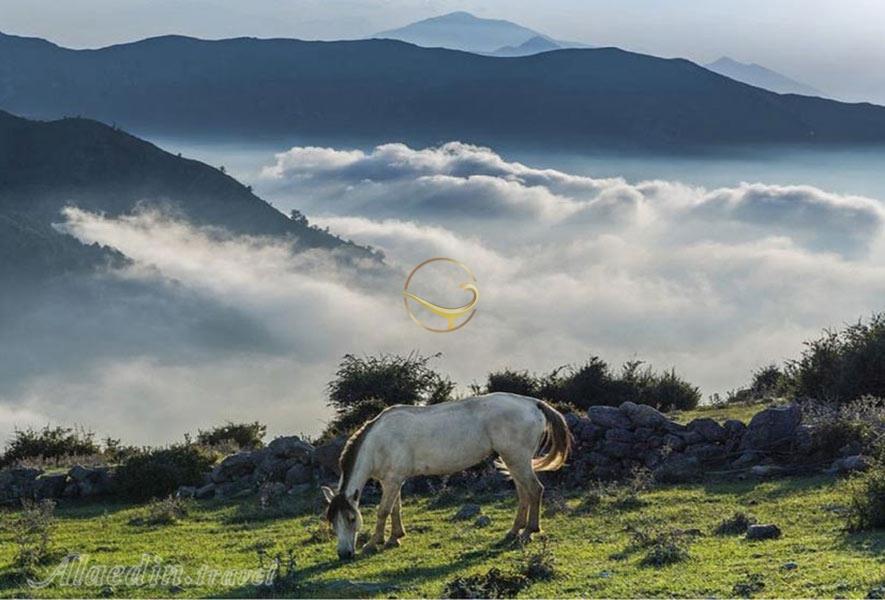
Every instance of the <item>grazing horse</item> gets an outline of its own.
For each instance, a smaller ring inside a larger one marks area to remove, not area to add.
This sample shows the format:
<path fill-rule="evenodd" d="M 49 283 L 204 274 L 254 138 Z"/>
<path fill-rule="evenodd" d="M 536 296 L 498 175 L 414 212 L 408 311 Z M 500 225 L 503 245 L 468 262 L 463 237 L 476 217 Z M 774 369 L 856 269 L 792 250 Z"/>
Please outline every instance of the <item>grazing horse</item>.
<path fill-rule="evenodd" d="M 352 558 L 355 553 L 357 535 L 362 525 L 359 503 L 361 491 L 370 478 L 381 482 L 382 492 L 374 533 L 364 547 L 364 551 L 372 551 L 383 545 L 386 519 L 391 516 L 392 530 L 387 546 L 397 546 L 405 533 L 401 517 L 400 487 L 408 477 L 420 475 L 444 475 L 467 469 L 496 452 L 515 483 L 519 504 L 508 538 L 521 537 L 526 541 L 540 529 L 539 516 L 543 487 L 536 475 L 537 471 L 557 470 L 565 463 L 571 448 L 571 436 L 563 415 L 542 400 L 509 393 L 493 393 L 486 395 L 428 406 L 392 406 L 366 423 L 349 438 L 340 457 L 341 474 L 337 492 L 323 486 L 323 492 L 328 503 L 326 516 L 337 536 L 337 550 L 340 558 Z M 543 442 L 547 449 L 546 455 L 535 457 Z"/>

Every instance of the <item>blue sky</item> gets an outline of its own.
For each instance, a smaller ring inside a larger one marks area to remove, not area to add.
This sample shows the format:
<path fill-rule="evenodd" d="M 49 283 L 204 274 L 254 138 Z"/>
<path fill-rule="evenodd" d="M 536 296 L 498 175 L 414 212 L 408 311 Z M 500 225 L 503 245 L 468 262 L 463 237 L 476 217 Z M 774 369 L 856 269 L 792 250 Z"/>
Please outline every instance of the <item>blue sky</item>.
<path fill-rule="evenodd" d="M 182 33 L 201 37 L 274 36 L 327 39 L 361 37 L 415 20 L 455 10 L 467 10 L 480 16 L 510 19 L 557 37 L 602 45 L 612 45 L 665 56 L 683 56 L 699 62 L 709 62 L 724 54 L 745 62 L 759 62 L 843 99 L 885 101 L 885 39 L 880 28 L 885 19 L 885 3 L 874 0 L 806 0 L 800 3 L 790 0 L 548 0 L 542 3 L 535 0 L 257 0 L 82 0 L 73 3 L 54 0 L 0 0 L 0 31 L 45 37 L 71 47 L 94 47 L 167 33 Z"/>

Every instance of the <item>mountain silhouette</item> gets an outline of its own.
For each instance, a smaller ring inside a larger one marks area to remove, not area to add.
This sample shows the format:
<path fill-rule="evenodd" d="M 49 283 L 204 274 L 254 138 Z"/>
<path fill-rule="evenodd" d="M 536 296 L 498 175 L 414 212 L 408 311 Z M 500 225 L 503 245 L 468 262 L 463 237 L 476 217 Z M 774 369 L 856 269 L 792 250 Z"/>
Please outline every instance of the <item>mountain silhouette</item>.
<path fill-rule="evenodd" d="M 462 10 L 423 20 L 399 28 L 377 33 L 372 37 L 398 40 L 425 47 L 439 47 L 484 53 L 489 53 L 505 46 L 518 46 L 530 39 L 542 35 L 536 31 L 506 20 L 480 18 Z"/>
<path fill-rule="evenodd" d="M 741 63 L 728 57 L 721 57 L 717 61 L 704 65 L 707 69 L 735 80 L 780 94 L 797 94 L 811 96 L 825 96 L 822 92 L 812 87 L 794 80 L 760 65 L 753 63 Z"/>
<path fill-rule="evenodd" d="M 553 50 L 562 49 L 560 45 L 551 39 L 544 36 L 538 35 L 516 46 L 505 46 L 497 49 L 491 54 L 495 56 L 526 56 L 536 54 Z"/>
<path fill-rule="evenodd" d="M 368 251 L 308 225 L 299 214 L 290 219 L 253 194 L 249 189 L 216 168 L 168 153 L 145 141 L 95 121 L 73 118 L 49 122 L 31 121 L 0 111 L 0 273 L 37 277 L 90 267 L 103 262 L 119 262 L 124 257 L 111 249 L 83 245 L 72 237 L 58 232 L 52 225 L 63 220 L 61 210 L 68 205 L 113 216 L 131 213 L 138 207 L 156 207 L 196 224 L 218 227 L 239 234 L 274 236 L 292 240 L 297 248 L 338 248 L 351 251 L 355 256 L 369 256 Z"/>
<path fill-rule="evenodd" d="M 683 59 L 664 59 L 611 48 L 557 50 L 524 57 L 502 58 L 437 48 L 424 48 L 392 40 L 309 42 L 283 39 L 263 40 L 244 38 L 215 41 L 169 36 L 94 50 L 69 50 L 40 41 L 6 36 L 0 39 L 0 108 L 40 119 L 79 115 L 150 134 L 252 136 L 260 135 L 367 136 L 385 140 L 443 139 L 493 143 L 499 138 L 545 145 L 620 143 L 681 148 L 694 144 L 775 143 L 849 143 L 885 141 L 885 108 L 868 104 L 847 104 L 825 99 L 778 94 L 737 82 Z"/>

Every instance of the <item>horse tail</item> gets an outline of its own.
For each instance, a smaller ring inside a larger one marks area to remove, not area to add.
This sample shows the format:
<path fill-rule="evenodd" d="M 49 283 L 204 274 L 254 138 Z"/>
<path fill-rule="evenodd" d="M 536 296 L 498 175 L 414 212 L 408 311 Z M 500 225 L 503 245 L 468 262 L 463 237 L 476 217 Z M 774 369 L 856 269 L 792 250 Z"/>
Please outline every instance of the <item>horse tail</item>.
<path fill-rule="evenodd" d="M 537 406 L 543 414 L 546 420 L 545 432 L 543 446 L 547 447 L 547 453 L 532 460 L 533 471 L 556 471 L 564 465 L 571 451 L 572 443 L 572 435 L 562 414 L 546 402 L 538 400 Z"/>

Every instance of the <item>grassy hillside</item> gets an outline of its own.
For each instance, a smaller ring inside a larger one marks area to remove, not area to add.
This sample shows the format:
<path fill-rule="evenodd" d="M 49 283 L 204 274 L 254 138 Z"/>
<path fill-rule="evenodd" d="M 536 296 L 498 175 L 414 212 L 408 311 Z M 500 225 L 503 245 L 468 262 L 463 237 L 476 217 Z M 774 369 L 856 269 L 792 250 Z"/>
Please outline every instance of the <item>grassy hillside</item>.
<path fill-rule="evenodd" d="M 750 481 L 660 488 L 640 494 L 639 506 L 623 505 L 610 495 L 588 512 L 580 510 L 584 501 L 579 495 L 566 499 L 569 510 L 545 519 L 547 546 L 555 561 L 555 577 L 526 587 L 521 596 L 604 597 L 734 597 L 736 586 L 756 579 L 765 585 L 758 595 L 768 597 L 863 597 L 885 578 L 885 532 L 846 534 L 840 513 L 845 483 L 821 476 L 759 483 Z M 296 569 L 292 578 L 278 593 L 286 595 L 339 597 L 440 596 L 446 583 L 455 577 L 488 571 L 491 567 L 517 568 L 527 552 L 538 551 L 545 544 L 536 540 L 525 550 L 496 546 L 512 516 L 514 501 L 510 498 L 477 498 L 493 522 L 484 528 L 450 520 L 463 498 L 453 498 L 451 504 L 430 509 L 426 498 L 407 500 L 403 513 L 409 533 L 402 546 L 344 564 L 337 561 L 332 540 L 314 541 L 321 529 L 315 515 L 281 516 L 279 509 L 260 510 L 252 498 L 236 503 L 192 504 L 189 514 L 176 524 L 150 527 L 131 523 L 144 513 L 144 508 L 114 504 L 61 507 L 54 546 L 58 553 L 76 552 L 93 564 L 138 565 L 143 553 L 153 553 L 167 562 L 182 564 L 189 574 L 204 564 L 221 568 L 256 568 L 260 547 L 272 554 L 294 551 Z M 219 585 L 180 589 L 174 585 L 133 589 L 49 588 L 36 590 L 18 586 L 7 570 L 0 581 L 1 597 L 152 596 L 253 596 L 261 591 L 251 586 L 228 588 Z M 630 525 L 641 530 L 657 527 L 699 530 L 689 547 L 690 559 L 661 569 L 641 564 L 647 550 L 632 547 Z M 752 542 L 737 536 L 719 536 L 712 533 L 721 520 L 737 511 L 752 513 L 762 522 L 776 522 L 783 531 L 782 539 Z M 0 564 L 9 564 L 15 548 L 6 535 L 0 548 Z M 290 501 L 294 513 L 300 503 Z M 374 512 L 367 510 L 367 524 Z"/>

